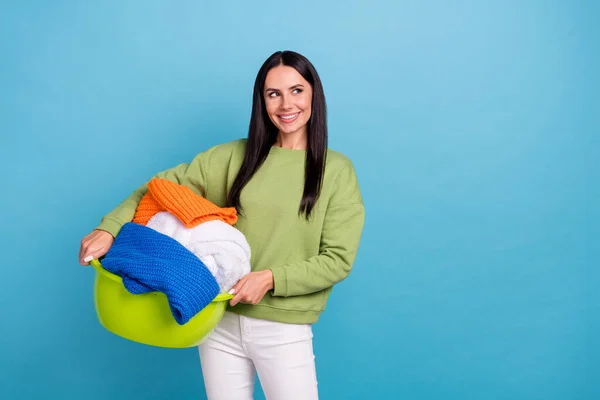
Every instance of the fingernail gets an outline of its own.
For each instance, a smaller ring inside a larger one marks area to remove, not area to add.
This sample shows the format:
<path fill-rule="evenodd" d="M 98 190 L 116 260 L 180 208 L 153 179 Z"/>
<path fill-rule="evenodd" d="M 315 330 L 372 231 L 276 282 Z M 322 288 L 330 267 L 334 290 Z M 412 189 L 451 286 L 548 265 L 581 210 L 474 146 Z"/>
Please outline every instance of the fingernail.
<path fill-rule="evenodd" d="M 236 291 L 235 288 L 232 288 L 228 293 L 233 295 L 233 293 L 234 295 Z"/>
<path fill-rule="evenodd" d="M 86 256 L 88 257 L 84 258 L 84 262 L 91 262 L 89 261 L 93 260 L 93 256 Z"/>

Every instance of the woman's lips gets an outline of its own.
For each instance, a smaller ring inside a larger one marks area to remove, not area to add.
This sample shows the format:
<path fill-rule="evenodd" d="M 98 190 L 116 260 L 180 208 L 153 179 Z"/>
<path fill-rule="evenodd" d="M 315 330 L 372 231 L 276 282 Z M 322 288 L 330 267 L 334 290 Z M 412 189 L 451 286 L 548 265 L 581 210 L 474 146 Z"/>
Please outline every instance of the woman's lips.
<path fill-rule="evenodd" d="M 291 123 L 295 121 L 298 117 L 300 113 L 301 112 L 296 112 L 298 113 L 290 114 L 286 114 L 278 115 L 279 119 L 284 123 Z"/>

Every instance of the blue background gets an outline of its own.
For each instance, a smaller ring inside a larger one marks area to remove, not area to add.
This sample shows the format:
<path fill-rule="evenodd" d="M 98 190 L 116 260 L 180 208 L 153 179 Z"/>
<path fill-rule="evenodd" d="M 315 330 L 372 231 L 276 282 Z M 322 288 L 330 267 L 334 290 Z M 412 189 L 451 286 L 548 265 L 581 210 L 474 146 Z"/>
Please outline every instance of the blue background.
<path fill-rule="evenodd" d="M 255 74 L 264 60 L 275 50 L 292 49 L 307 55 L 321 74 L 328 99 L 331 147 L 348 155 L 356 165 L 368 215 L 359 254 L 351 277 L 336 288 L 321 321 L 314 327 L 318 374 L 322 399 L 599 399 L 600 336 L 598 282 L 600 104 L 599 100 L 600 8 L 594 1 L 379 1 L 347 2 L 114 1 L 16 1 L 3 3 L 0 13 L 1 272 L 0 395 L 3 399 L 202 399 L 203 385 L 197 351 L 157 349 L 129 342 L 105 331 L 96 320 L 92 296 L 93 270 L 77 265 L 79 242 L 109 210 L 155 172 L 185 161 L 212 145 L 246 136 Z"/>

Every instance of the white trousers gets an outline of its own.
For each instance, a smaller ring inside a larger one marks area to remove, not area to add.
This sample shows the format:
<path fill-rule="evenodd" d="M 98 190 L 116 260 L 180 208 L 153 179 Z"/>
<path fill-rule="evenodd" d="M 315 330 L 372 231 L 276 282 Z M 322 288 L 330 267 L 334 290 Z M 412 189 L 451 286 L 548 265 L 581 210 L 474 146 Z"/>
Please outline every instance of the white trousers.
<path fill-rule="evenodd" d="M 312 327 L 308 324 L 288 324 L 263 320 L 242 316 L 226 311 L 221 321 L 210 336 L 199 347 L 201 364 L 208 400 L 252 400 L 256 373 L 267 400 L 313 400 L 318 399 L 316 372 L 312 341 Z"/>

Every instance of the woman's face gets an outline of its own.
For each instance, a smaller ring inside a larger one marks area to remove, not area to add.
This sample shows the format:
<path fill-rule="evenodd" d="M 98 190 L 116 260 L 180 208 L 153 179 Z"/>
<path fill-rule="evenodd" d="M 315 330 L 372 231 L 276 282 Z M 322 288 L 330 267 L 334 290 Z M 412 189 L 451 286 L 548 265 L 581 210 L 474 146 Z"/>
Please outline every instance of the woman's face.
<path fill-rule="evenodd" d="M 308 121 L 311 115 L 312 89 L 310 85 L 294 68 L 286 66 L 278 66 L 273 68 L 268 72 L 265 83 L 264 91 L 266 110 L 272 122 L 278 129 L 280 133 L 291 134 L 306 134 Z"/>

